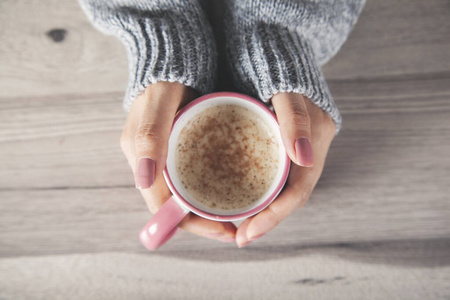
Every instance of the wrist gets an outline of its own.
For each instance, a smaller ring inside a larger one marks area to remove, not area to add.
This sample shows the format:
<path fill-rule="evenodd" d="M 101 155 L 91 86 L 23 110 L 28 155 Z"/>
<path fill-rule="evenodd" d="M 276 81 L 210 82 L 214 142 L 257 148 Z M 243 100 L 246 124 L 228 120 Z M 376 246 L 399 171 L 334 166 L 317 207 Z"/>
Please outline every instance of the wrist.
<path fill-rule="evenodd" d="M 130 108 L 130 113 L 137 111 L 142 111 L 146 109 L 146 107 L 164 107 L 168 110 L 175 111 L 175 112 L 198 96 L 198 93 L 191 87 L 176 82 L 172 82 L 158 81 L 160 82 L 153 83 L 147 86 L 143 91 L 133 102 Z"/>
<path fill-rule="evenodd" d="M 341 123 L 341 116 L 333 100 L 312 48 L 306 39 L 290 29 L 270 24 L 260 24 L 252 28 L 247 28 L 245 33 L 239 37 L 235 35 L 230 37 L 232 51 L 228 52 L 229 60 L 236 80 L 236 84 L 241 91 L 248 93 L 259 98 L 265 102 L 269 102 L 273 95 L 283 92 L 291 92 L 301 94 L 307 97 L 316 105 L 330 115 L 339 130 Z"/>

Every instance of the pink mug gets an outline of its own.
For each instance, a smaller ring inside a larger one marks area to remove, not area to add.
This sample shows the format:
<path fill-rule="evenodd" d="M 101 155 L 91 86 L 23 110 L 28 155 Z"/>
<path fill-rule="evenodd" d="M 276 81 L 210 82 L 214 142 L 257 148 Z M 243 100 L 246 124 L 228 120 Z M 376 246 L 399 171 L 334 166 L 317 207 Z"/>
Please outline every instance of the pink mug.
<path fill-rule="evenodd" d="M 142 244 L 149 250 L 155 250 L 166 242 L 176 233 L 178 224 L 190 211 L 206 219 L 225 222 L 244 219 L 256 214 L 264 209 L 275 199 L 282 189 L 287 179 L 290 166 L 290 160 L 285 151 L 281 138 L 278 122 L 272 111 L 259 101 L 246 95 L 228 92 L 220 92 L 206 95 L 194 100 L 179 112 L 174 121 L 169 139 L 168 154 L 166 165 L 163 175 L 172 195 L 144 227 L 141 231 L 139 237 Z M 239 210 L 223 211 L 200 205 L 183 189 L 175 167 L 176 144 L 180 133 L 189 120 L 205 109 L 222 104 L 230 104 L 242 106 L 258 114 L 273 131 L 279 146 L 278 170 L 274 180 L 264 195 L 252 205 Z"/>

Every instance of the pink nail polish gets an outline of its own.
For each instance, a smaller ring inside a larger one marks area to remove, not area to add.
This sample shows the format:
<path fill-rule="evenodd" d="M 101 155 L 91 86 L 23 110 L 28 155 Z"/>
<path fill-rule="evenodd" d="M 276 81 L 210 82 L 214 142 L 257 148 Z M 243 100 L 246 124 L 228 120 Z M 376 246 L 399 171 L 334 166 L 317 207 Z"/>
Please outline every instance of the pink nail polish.
<path fill-rule="evenodd" d="M 296 159 L 298 164 L 302 166 L 309 167 L 313 166 L 313 152 L 311 144 L 308 138 L 303 137 L 298 139 L 297 139 L 295 143 Z"/>
<path fill-rule="evenodd" d="M 146 189 L 150 188 L 153 184 L 154 183 L 155 171 L 155 161 L 149 158 L 141 158 L 138 162 L 135 179 L 136 188 L 141 189 Z"/>

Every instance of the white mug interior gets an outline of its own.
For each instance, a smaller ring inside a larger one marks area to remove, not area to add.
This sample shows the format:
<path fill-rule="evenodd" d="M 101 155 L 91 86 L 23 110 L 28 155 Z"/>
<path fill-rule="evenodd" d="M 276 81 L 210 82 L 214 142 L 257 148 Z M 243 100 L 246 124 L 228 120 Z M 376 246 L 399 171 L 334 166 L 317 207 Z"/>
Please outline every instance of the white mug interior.
<path fill-rule="evenodd" d="M 277 189 L 285 171 L 286 162 L 288 158 L 285 151 L 282 141 L 278 123 L 270 114 L 261 107 L 253 102 L 232 96 L 219 96 L 204 100 L 191 107 L 182 114 L 179 117 L 174 125 L 169 139 L 168 154 L 166 165 L 167 174 L 164 176 L 169 176 L 173 186 L 181 197 L 199 210 L 213 215 L 224 216 L 230 216 L 242 214 L 251 210 L 257 207 L 267 200 Z M 184 187 L 178 175 L 176 167 L 176 147 L 179 136 L 182 130 L 190 120 L 205 109 L 219 105 L 224 105 L 226 104 L 241 106 L 250 110 L 259 115 L 267 126 L 273 131 L 279 146 L 279 160 L 278 169 L 273 181 L 268 189 L 257 201 L 250 205 L 242 208 L 230 210 L 216 208 L 212 208 L 196 200 Z"/>

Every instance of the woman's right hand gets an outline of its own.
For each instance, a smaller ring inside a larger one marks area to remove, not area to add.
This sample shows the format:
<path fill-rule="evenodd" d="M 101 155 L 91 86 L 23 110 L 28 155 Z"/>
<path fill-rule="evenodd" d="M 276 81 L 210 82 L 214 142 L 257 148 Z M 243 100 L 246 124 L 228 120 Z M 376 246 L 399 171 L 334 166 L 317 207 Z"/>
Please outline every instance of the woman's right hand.
<path fill-rule="evenodd" d="M 148 86 L 143 93 L 135 99 L 128 115 L 121 138 L 121 147 L 133 171 L 136 186 L 143 196 L 150 211 L 155 214 L 164 203 L 171 197 L 171 193 L 166 184 L 162 173 L 165 167 L 168 150 L 168 141 L 173 121 L 178 110 L 196 97 L 194 90 L 180 83 L 158 82 Z M 235 242 L 236 227 L 230 222 L 219 222 L 211 221 L 189 213 L 178 226 L 187 231 L 207 238 L 216 239 L 223 242 Z"/>

